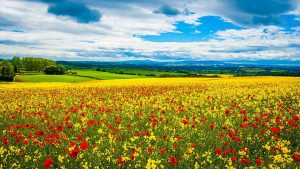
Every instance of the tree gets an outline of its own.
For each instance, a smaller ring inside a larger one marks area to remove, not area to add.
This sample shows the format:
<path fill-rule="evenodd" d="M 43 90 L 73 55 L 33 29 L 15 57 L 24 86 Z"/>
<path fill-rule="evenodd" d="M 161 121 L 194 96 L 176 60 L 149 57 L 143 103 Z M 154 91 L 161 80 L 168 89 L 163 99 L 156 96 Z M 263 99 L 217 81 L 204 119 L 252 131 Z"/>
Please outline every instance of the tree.
<path fill-rule="evenodd" d="M 43 71 L 47 74 L 52 75 L 61 75 L 65 74 L 66 70 L 66 68 L 62 65 L 50 65 L 52 66 L 47 66 L 45 70 Z"/>
<path fill-rule="evenodd" d="M 21 65 L 22 67 L 21 63 L 21 59 L 19 57 L 15 56 L 12 58 L 12 65 L 14 69 L 14 70 L 15 73 L 19 73 L 20 71 Z"/>
<path fill-rule="evenodd" d="M 0 71 L 0 78 L 1 80 L 10 81 L 14 81 L 15 74 L 14 73 L 14 69 L 12 65 L 6 60 L 4 60 L 1 62 Z"/>

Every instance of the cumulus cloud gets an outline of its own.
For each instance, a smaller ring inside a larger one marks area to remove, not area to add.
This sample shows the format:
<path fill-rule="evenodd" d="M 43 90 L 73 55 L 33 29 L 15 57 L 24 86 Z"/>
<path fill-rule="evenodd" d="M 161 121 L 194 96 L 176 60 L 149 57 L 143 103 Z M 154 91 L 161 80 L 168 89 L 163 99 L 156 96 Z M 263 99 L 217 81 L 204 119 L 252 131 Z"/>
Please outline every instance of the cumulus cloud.
<path fill-rule="evenodd" d="M 282 22 L 278 19 L 280 15 L 285 14 L 294 10 L 297 8 L 299 1 L 297 0 L 218 0 L 218 4 L 216 10 L 216 12 L 226 17 L 239 24 L 251 26 L 252 25 L 270 25 Z"/>
<path fill-rule="evenodd" d="M 74 1 L 68 0 L 54 0 L 46 1 L 44 0 L 44 2 L 50 3 L 50 5 L 48 9 L 48 12 L 59 16 L 68 16 L 76 20 L 77 22 L 82 23 L 98 22 L 101 19 L 102 15 L 100 12 L 87 6 L 85 3 L 81 2 Z"/>
<path fill-rule="evenodd" d="M 158 9 L 153 11 L 153 13 L 158 14 L 163 14 L 169 16 L 176 16 L 180 14 L 181 13 L 180 10 L 176 9 L 177 8 L 172 8 L 172 7 L 168 5 L 164 5 Z"/>

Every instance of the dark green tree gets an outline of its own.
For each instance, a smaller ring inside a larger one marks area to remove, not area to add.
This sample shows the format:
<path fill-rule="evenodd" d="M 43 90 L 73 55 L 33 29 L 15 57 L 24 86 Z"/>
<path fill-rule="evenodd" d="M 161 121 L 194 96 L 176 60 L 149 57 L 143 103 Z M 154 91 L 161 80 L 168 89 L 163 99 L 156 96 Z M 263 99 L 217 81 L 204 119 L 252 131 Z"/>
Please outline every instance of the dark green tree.
<path fill-rule="evenodd" d="M 54 75 L 61 75 L 65 74 L 66 70 L 66 68 L 62 65 L 50 65 L 52 66 L 47 66 L 45 70 L 44 69 L 45 74 Z"/>
<path fill-rule="evenodd" d="M 22 68 L 21 59 L 19 57 L 15 56 L 12 58 L 12 65 L 14 69 L 14 70 L 15 73 L 19 73 L 20 71 L 21 66 Z"/>
<path fill-rule="evenodd" d="M 0 79 L 6 81 L 14 81 L 14 79 L 15 75 L 13 66 L 6 60 L 4 60 L 1 62 L 0 71 Z"/>

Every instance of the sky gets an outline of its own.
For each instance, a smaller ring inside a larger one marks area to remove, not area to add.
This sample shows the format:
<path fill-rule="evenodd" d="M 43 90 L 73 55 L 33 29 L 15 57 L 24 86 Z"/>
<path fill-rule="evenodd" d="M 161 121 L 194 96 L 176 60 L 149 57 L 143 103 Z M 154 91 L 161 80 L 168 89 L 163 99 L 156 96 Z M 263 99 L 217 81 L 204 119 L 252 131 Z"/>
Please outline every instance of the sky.
<path fill-rule="evenodd" d="M 14 56 L 26 57 L 27 56 L 48 58 L 56 60 L 116 61 L 139 60 L 166 61 L 241 60 L 300 60 L 300 0 L 0 0 L 0 57 L 7 58 Z"/>

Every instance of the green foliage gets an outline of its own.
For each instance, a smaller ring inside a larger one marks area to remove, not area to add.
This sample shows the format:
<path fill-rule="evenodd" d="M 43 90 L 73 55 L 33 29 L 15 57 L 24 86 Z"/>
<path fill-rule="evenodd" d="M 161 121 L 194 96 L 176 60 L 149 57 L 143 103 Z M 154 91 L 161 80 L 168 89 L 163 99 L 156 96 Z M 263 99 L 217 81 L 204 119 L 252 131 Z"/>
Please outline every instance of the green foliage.
<path fill-rule="evenodd" d="M 52 66 L 47 66 L 44 71 L 46 73 L 44 74 L 53 75 L 64 75 L 66 71 L 66 68 L 62 65 L 50 65 Z"/>
<path fill-rule="evenodd" d="M 15 55 L 12 59 L 12 65 L 14 69 L 14 73 L 19 73 L 22 66 L 22 63 L 20 58 L 16 56 Z"/>
<path fill-rule="evenodd" d="M 0 80 L 9 81 L 14 81 L 15 74 L 14 73 L 14 69 L 12 65 L 6 60 L 3 60 L 0 65 Z"/>
<path fill-rule="evenodd" d="M 22 65 L 26 71 L 34 71 L 43 72 L 46 68 L 47 66 L 56 65 L 56 63 L 52 60 L 41 58 L 26 57 L 22 59 L 21 58 Z"/>
<path fill-rule="evenodd" d="M 62 82 L 73 83 L 80 82 L 91 81 L 95 79 L 85 77 L 81 77 L 68 75 L 48 75 L 40 74 L 38 75 L 17 75 L 15 79 L 16 79 L 16 82 L 30 82 L 34 83 L 45 82 Z"/>

